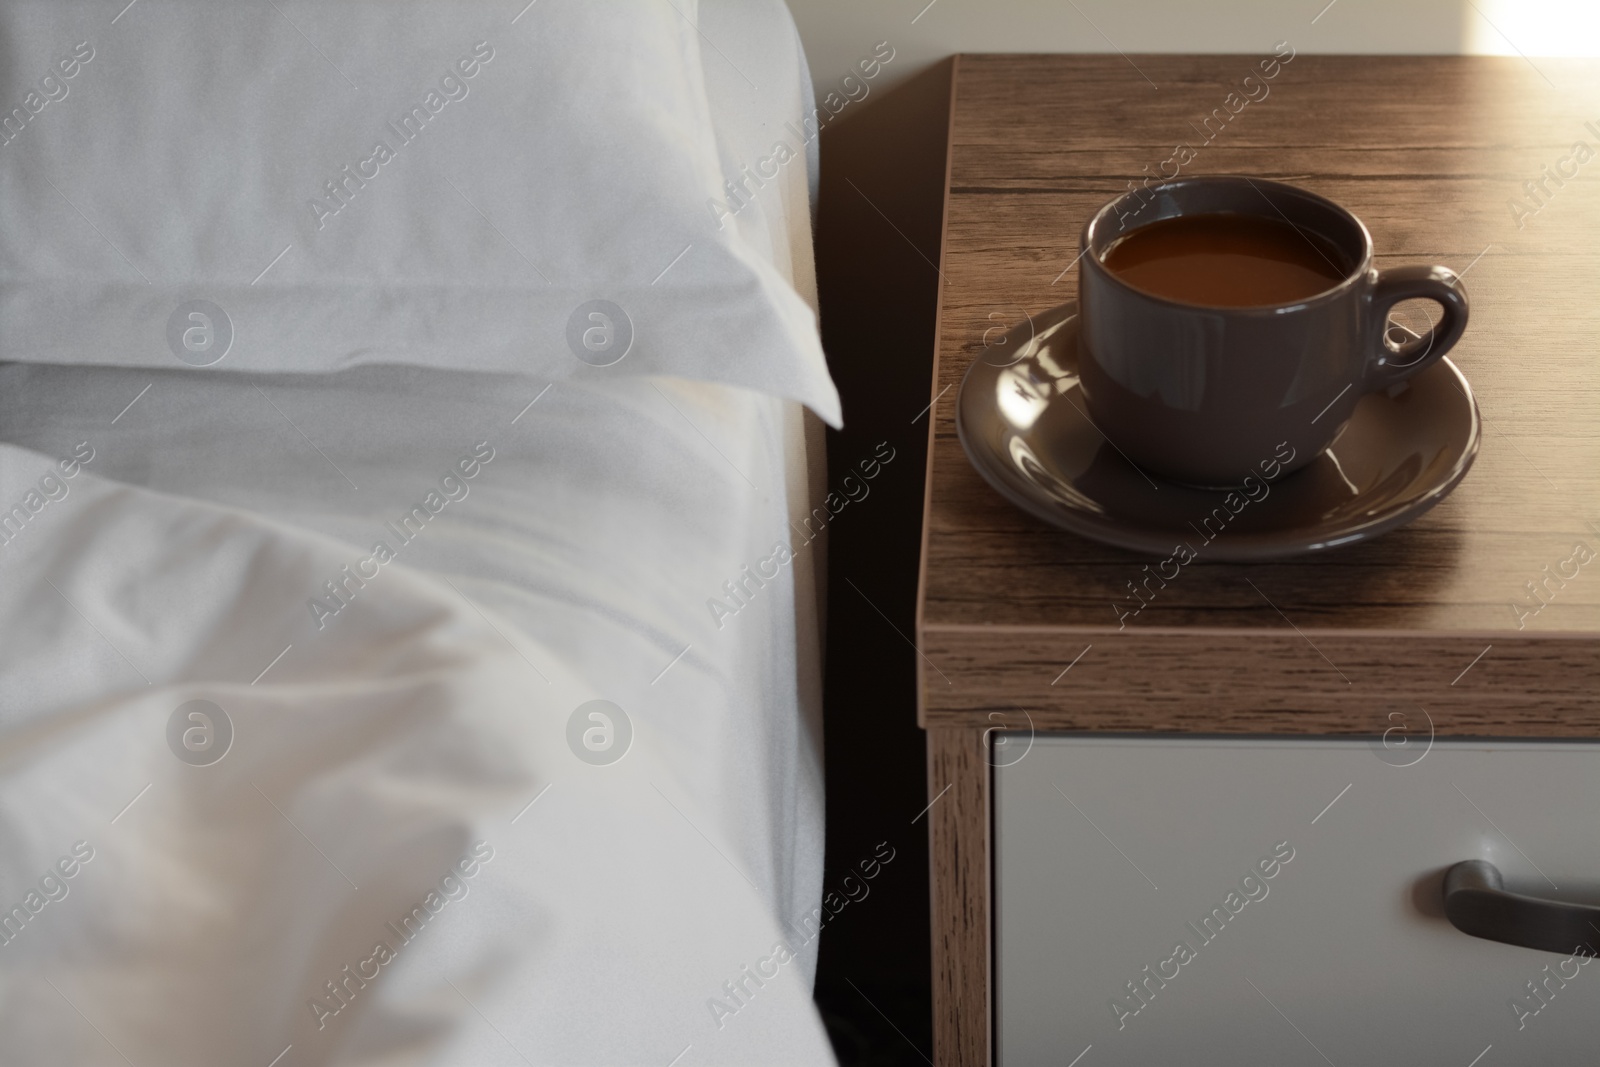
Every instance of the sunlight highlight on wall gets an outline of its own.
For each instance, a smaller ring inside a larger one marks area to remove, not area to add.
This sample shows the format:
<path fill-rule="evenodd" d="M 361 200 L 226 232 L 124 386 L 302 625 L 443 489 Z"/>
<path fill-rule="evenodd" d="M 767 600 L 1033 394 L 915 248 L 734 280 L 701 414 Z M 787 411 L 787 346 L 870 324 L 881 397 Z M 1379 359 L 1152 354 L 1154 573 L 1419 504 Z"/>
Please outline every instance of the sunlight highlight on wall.
<path fill-rule="evenodd" d="M 1469 54 L 1552 56 L 1600 56 L 1600 5 L 1590 0 L 1464 0 L 1464 51 Z"/>

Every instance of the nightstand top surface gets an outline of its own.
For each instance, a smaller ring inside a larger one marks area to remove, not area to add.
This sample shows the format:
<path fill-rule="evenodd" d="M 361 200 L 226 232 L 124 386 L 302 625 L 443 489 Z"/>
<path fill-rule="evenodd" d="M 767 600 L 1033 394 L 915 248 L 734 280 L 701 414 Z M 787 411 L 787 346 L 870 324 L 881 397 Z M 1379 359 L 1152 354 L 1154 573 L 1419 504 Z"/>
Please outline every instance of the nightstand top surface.
<path fill-rule="evenodd" d="M 958 56 L 954 71 L 918 631 L 920 720 L 926 727 L 1300 735 L 1413 733 L 1513 737 L 1600 737 L 1600 557 L 1573 569 L 1576 546 L 1600 554 L 1600 146 L 1600 62 L 1490 57 L 1294 56 L 1262 87 L 1259 56 Z M 955 392 L 990 328 L 1014 325 L 1074 297 L 1078 233 L 1088 215 L 1185 144 L 1198 150 L 1183 175 L 1239 173 L 1297 183 L 1350 208 L 1372 231 L 1379 265 L 1444 264 L 1464 276 L 1472 307 L 1469 330 L 1450 356 L 1472 384 L 1485 423 L 1477 463 L 1453 494 L 1407 527 L 1310 557 L 1263 563 L 1190 562 L 1129 618 L 1130 586 L 1155 559 L 1095 543 L 1045 524 L 1006 502 L 970 466 L 957 439 Z M 1232 116 L 1207 142 L 1200 126 L 1219 107 Z"/>
<path fill-rule="evenodd" d="M 1372 231 L 1380 266 L 1439 262 L 1462 274 L 1472 302 L 1472 323 L 1451 356 L 1473 385 L 1485 423 L 1476 466 L 1450 497 L 1412 524 L 1364 543 L 1278 563 L 1191 563 L 1126 628 L 1176 631 L 1258 629 L 1442 635 L 1600 637 L 1600 247 L 1600 65 L 1589 61 L 1487 57 L 1295 56 L 1266 81 L 1261 56 L 960 56 L 954 78 L 937 354 L 920 613 L 921 632 L 997 627 L 1115 632 L 1128 587 L 1154 559 L 1085 540 L 1022 513 L 983 482 L 962 453 L 955 427 L 955 392 L 987 329 L 1012 325 L 1076 296 L 1077 235 L 1091 212 L 1186 144 L 1197 151 L 1182 175 L 1241 173 L 1293 182 L 1348 206 Z M 1569 561 L 1580 541 L 1598 554 L 1533 614 L 1519 617 L 1512 604 L 1534 605 L 1524 584 Z M 1580 141 L 1595 153 L 1535 211 L 1523 182 L 1542 180 L 1546 166 L 1571 171 Z M 1254 95 L 1207 144 L 1197 124 L 1214 109 L 1238 107 L 1247 90 Z"/>

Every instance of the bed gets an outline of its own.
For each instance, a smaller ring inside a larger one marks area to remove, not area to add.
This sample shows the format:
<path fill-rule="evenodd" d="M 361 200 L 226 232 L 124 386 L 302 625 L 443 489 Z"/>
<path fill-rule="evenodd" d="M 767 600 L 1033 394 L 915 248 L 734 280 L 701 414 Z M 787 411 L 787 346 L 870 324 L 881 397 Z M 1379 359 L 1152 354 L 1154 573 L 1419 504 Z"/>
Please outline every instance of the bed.
<path fill-rule="evenodd" d="M 0 744 L 0 1028 L 15 1062 L 210 1064 L 832 1063 L 811 996 L 823 900 L 819 594 L 824 544 L 806 522 L 822 490 L 821 414 L 837 421 L 836 405 L 780 329 L 742 332 L 750 356 L 677 373 L 642 345 L 627 375 L 578 359 L 559 373 L 488 360 L 451 365 L 368 352 L 327 367 L 272 352 L 298 336 L 238 326 L 236 358 L 213 367 L 139 354 L 138 330 L 119 342 L 104 321 L 56 348 L 34 324 L 50 306 L 10 237 L 0 341 Z M 704 93 L 723 172 L 767 154 L 775 130 L 811 103 L 803 57 L 782 4 L 703 0 L 654 10 L 701 56 L 693 92 Z M 801 303 L 815 309 L 809 210 L 815 145 L 739 208 L 713 220 Z M 278 12 L 342 66 L 303 4 Z M 500 12 L 519 33 L 559 3 Z M 58 193 L 105 229 L 104 217 L 63 179 Z"/>

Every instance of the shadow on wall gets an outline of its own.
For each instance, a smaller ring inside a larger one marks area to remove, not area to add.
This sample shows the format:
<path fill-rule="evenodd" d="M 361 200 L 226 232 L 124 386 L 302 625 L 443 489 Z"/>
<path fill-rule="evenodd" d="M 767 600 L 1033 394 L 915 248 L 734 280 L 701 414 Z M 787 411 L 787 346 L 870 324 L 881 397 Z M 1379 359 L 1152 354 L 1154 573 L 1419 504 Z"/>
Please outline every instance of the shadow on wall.
<path fill-rule="evenodd" d="M 863 858 L 894 852 L 864 897 L 838 909 L 821 944 L 816 997 L 841 1062 L 847 1065 L 925 1064 L 932 1056 L 927 823 L 919 816 L 927 803 L 925 741 L 916 721 L 914 630 L 937 298 L 951 64 L 945 61 L 890 90 L 872 89 L 870 103 L 854 104 L 821 134 L 821 184 L 816 242 L 823 343 L 844 404 L 845 429 L 828 436 L 830 486 L 848 492 L 852 473 L 866 460 L 884 463 L 868 494 L 842 511 L 829 528 L 829 623 L 824 704 L 828 816 L 826 889 L 835 890 Z"/>
<path fill-rule="evenodd" d="M 868 43 L 886 40 L 899 54 L 873 91 L 885 90 L 958 52 L 1149 53 L 1229 53 L 1251 55 L 1269 52 L 1274 41 L 1288 39 L 1304 53 L 1437 54 L 1600 54 L 1600 9 L 1590 0 L 1414 0 L 1393 3 L 1363 0 L 1214 0 L 1203 5 L 1184 0 L 978 0 L 788 0 L 805 46 L 819 100 L 851 71 Z"/>

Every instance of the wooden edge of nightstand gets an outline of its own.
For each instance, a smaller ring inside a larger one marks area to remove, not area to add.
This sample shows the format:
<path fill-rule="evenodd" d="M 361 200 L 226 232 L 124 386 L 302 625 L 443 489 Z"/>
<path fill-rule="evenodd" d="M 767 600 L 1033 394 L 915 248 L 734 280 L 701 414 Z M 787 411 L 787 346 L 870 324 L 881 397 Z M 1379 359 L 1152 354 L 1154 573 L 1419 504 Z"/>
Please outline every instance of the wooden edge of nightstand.
<path fill-rule="evenodd" d="M 934 1061 L 937 1067 L 990 1067 L 993 1049 L 991 930 L 992 909 L 991 820 L 991 784 L 985 730 L 971 727 L 935 727 L 927 730 L 928 776 L 933 799 L 927 812 L 930 855 L 930 904 L 932 939 Z"/>
<path fill-rule="evenodd" d="M 920 633 L 925 688 L 919 710 L 923 726 L 1118 732 L 1239 733 L 1303 735 L 1380 735 L 1392 732 L 1396 713 L 1441 736 L 1593 738 L 1600 735 L 1600 639 L 1588 634 L 1433 633 L 1270 629 L 1244 630 L 1092 630 L 1021 627 L 934 627 Z"/>
<path fill-rule="evenodd" d="M 924 493 L 920 543 L 914 633 L 918 652 L 921 657 L 922 636 L 932 504 L 932 491 L 937 399 L 936 389 L 940 376 L 939 352 L 942 338 L 945 285 L 944 275 L 953 153 L 951 149 L 956 109 L 957 84 L 961 57 L 958 53 L 948 60 L 948 88 L 943 191 L 941 202 L 939 258 L 933 358 L 929 387 L 930 403 L 927 413 L 927 449 L 924 476 Z M 924 713 L 924 673 L 920 664 L 916 675 L 918 726 L 925 726 Z"/>
<path fill-rule="evenodd" d="M 926 730 L 930 896 L 934 1061 L 937 1067 L 988 1067 L 992 1063 L 990 793 L 985 729 L 941 726 Z M 925 728 L 926 660 L 921 651 L 932 501 L 931 497 L 945 290 L 945 273 L 953 140 L 960 55 L 948 60 L 949 84 L 933 360 L 929 388 L 926 464 L 914 634 L 919 661 L 916 674 L 918 724 Z"/>

